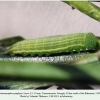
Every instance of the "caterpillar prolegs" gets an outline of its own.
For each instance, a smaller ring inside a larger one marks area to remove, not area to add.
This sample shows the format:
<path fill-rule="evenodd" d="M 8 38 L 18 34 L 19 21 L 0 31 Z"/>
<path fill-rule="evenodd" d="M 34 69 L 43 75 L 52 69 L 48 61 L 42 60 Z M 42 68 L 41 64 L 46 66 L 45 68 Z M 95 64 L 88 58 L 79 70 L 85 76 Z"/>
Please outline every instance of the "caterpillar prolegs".
<path fill-rule="evenodd" d="M 37 55 L 40 56 L 44 56 L 42 55 L 48 56 L 52 54 L 60 53 L 65 52 L 70 52 L 72 53 L 73 51 L 80 52 L 82 49 L 82 51 L 86 51 L 87 49 L 90 50 L 97 49 L 98 47 L 98 43 L 97 39 L 93 33 L 78 33 L 76 34 L 72 34 L 59 36 L 55 36 L 42 38 L 27 40 L 24 40 L 16 43 L 11 46 L 6 52 L 3 53 L 5 54 L 16 55 L 18 54 L 24 56 L 30 55 L 33 56 Z"/>

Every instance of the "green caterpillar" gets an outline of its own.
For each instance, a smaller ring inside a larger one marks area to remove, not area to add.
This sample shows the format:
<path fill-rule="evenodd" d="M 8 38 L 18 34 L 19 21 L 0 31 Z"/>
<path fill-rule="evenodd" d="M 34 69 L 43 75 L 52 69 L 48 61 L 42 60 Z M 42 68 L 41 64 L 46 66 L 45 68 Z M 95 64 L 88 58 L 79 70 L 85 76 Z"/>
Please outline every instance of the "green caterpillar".
<path fill-rule="evenodd" d="M 72 53 L 74 51 L 78 52 L 83 51 L 89 50 L 98 49 L 99 45 L 98 47 L 98 41 L 94 34 L 92 33 L 78 33 L 76 34 L 72 34 L 59 36 L 55 36 L 42 38 L 37 39 L 25 40 L 18 42 L 13 45 L 5 52 L 3 53 L 6 54 L 11 54 L 9 55 L 13 56 L 18 54 L 24 56 L 30 55 L 33 56 L 37 55 L 40 56 L 44 56 L 42 55 L 48 56 L 52 54 L 54 54 L 66 52 L 70 52 Z"/>

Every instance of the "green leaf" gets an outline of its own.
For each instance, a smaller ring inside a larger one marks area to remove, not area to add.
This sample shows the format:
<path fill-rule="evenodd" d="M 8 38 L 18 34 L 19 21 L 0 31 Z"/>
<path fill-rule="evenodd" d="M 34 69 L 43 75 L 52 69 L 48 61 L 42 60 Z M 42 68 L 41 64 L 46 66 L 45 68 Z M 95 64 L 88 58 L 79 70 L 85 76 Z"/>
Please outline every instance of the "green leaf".
<path fill-rule="evenodd" d="M 64 0 L 62 1 L 73 7 L 77 9 L 83 13 L 94 19 L 98 21 L 100 21 L 100 8 L 92 3 L 88 1 L 68 1 Z"/>
<path fill-rule="evenodd" d="M 8 62 L 0 61 L 0 80 L 11 80 L 16 81 L 14 80 L 19 81 L 17 80 L 24 81 L 33 81 L 52 82 L 57 83 L 61 82 L 72 83 L 93 84 L 100 84 L 100 62 L 98 61 L 90 62 L 92 63 L 80 64 L 69 65 L 63 64 L 51 64 L 43 63 L 39 63 L 29 62 L 31 63 L 25 62 Z"/>
<path fill-rule="evenodd" d="M 77 64 L 82 64 L 91 63 L 96 61 L 100 61 L 99 60 L 100 51 L 99 51 L 95 53 L 91 53 L 82 57 L 79 59 L 74 60 L 74 61 L 67 62 L 64 64 L 74 64 L 72 65 Z"/>
<path fill-rule="evenodd" d="M 59 63 L 70 62 L 76 60 L 85 56 L 86 55 L 90 55 L 88 54 L 93 53 L 93 51 L 89 52 L 91 53 L 87 52 L 75 53 L 72 54 L 68 53 L 70 54 L 58 55 L 46 57 L 44 56 L 45 57 L 41 57 L 35 56 L 37 57 L 25 56 L 27 57 L 19 56 L 12 56 L 8 55 L 0 54 L 0 61 L 9 61 L 24 62 L 39 62 L 54 63 Z"/>
<path fill-rule="evenodd" d="M 6 89 L 11 89 L 15 90 L 15 89 L 19 90 L 24 89 L 33 89 L 41 87 L 54 85 L 54 83 L 49 83 L 51 82 L 47 83 L 49 82 L 30 82 L 24 81 L 26 82 L 20 81 L 5 81 L 7 82 L 3 81 L 1 83 L 0 81 L 0 86 L 5 88 Z"/>
<path fill-rule="evenodd" d="M 0 46 L 5 47 L 6 47 L 10 46 L 19 41 L 24 40 L 24 38 L 20 36 L 13 36 L 15 37 L 11 37 L 0 40 Z"/>

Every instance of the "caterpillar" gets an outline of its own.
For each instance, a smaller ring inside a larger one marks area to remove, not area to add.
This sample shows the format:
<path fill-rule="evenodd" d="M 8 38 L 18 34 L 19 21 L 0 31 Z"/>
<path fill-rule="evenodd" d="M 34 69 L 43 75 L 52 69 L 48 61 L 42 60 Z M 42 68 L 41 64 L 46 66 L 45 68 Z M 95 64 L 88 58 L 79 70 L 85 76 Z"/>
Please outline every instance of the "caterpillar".
<path fill-rule="evenodd" d="M 48 56 L 52 54 L 55 54 L 64 52 L 68 52 L 73 53 L 73 51 L 79 52 L 82 51 L 97 49 L 98 49 L 98 41 L 94 34 L 92 33 L 75 33 L 77 34 L 73 34 L 58 36 L 54 36 L 42 38 L 27 40 L 23 40 L 16 43 L 11 46 L 8 50 L 3 53 L 6 54 L 10 54 L 11 56 L 18 55 L 16 54 L 24 56 L 30 55 L 33 56 L 37 55 L 40 56 L 44 56 L 42 55 Z"/>

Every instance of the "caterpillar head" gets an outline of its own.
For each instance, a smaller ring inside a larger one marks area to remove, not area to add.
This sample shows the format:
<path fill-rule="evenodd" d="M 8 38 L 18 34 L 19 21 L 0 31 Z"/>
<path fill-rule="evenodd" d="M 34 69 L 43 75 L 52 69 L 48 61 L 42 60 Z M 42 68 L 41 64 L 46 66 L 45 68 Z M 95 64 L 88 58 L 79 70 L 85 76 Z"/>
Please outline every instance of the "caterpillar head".
<path fill-rule="evenodd" d="M 86 36 L 86 42 L 85 40 L 86 45 L 86 48 L 89 50 L 98 49 L 99 48 L 99 44 L 97 39 L 94 34 L 90 32 L 90 34 L 89 32 Z"/>

